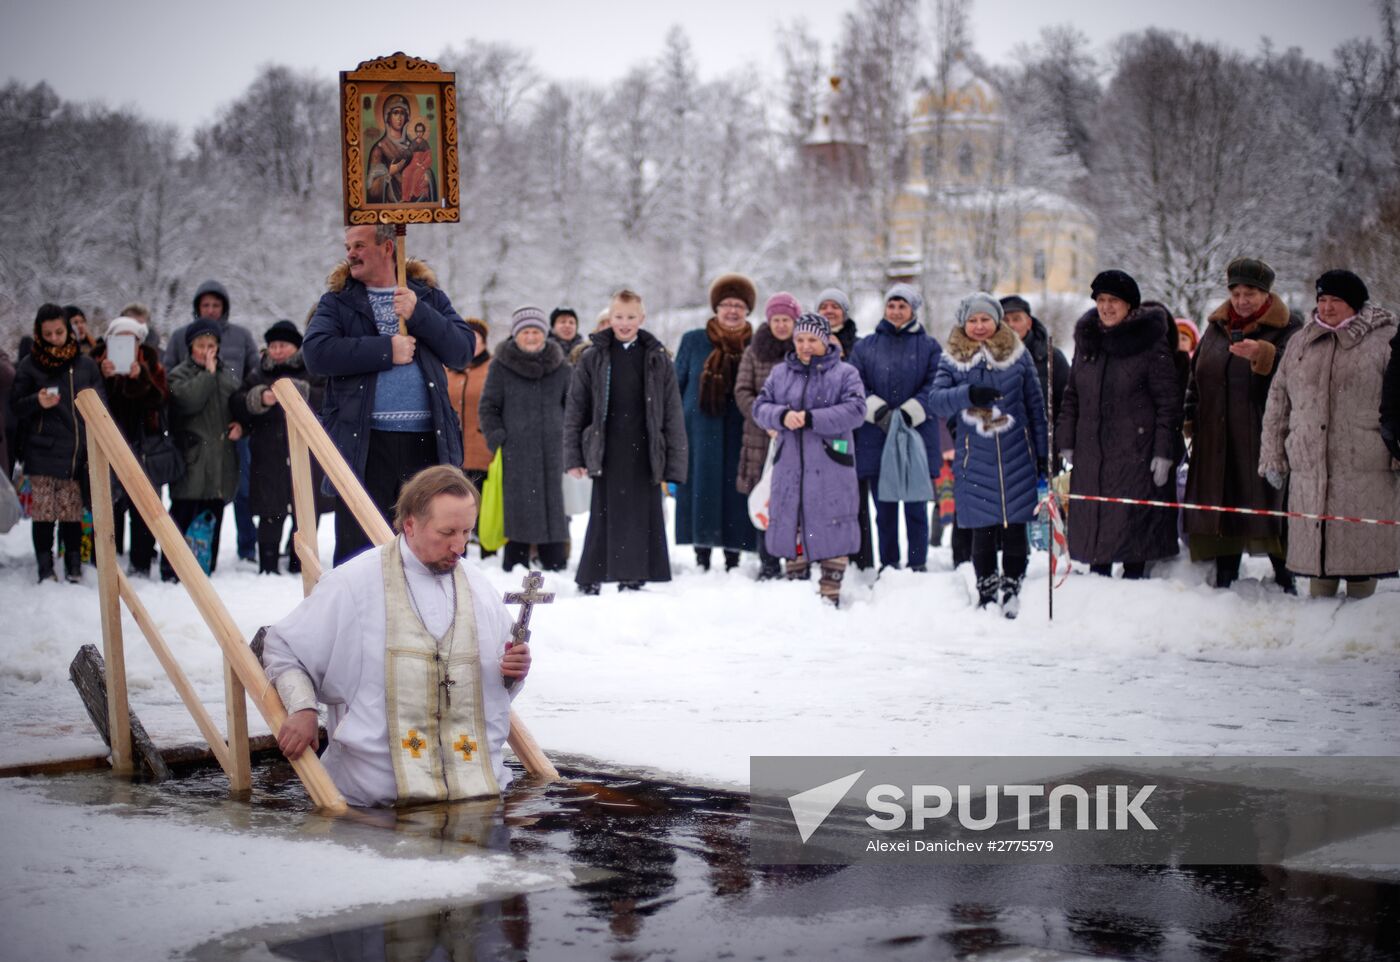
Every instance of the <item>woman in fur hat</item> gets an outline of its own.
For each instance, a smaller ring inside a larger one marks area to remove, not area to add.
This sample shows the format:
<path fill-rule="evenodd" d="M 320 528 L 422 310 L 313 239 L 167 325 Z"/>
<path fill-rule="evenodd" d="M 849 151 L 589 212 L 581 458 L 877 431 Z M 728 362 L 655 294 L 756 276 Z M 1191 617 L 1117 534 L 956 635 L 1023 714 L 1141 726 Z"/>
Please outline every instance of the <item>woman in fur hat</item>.
<path fill-rule="evenodd" d="M 1184 409 L 1185 435 L 1192 440 L 1192 454 L 1185 492 L 1186 502 L 1251 509 L 1281 510 L 1284 498 L 1257 475 L 1264 410 L 1272 381 L 1289 339 L 1302 327 L 1291 319 L 1286 304 L 1270 293 L 1275 273 L 1264 261 L 1239 257 L 1227 267 L 1228 299 L 1212 313 L 1192 359 Z M 1184 519 L 1193 561 L 1214 560 L 1216 587 L 1227 588 L 1239 577 L 1242 553 L 1268 554 L 1279 586 L 1293 594 L 1293 578 L 1286 568 L 1282 520 L 1271 517 L 1187 510 Z"/>
<path fill-rule="evenodd" d="M 19 423 L 21 460 L 33 486 L 32 535 L 40 582 L 55 578 L 53 551 L 55 525 L 62 545 L 67 581 L 81 582 L 82 519 L 84 500 L 80 481 L 86 469 L 85 429 L 75 406 L 76 394 L 89 387 L 104 395 L 100 370 L 90 357 L 83 355 L 60 306 L 45 303 L 36 311 L 31 348 L 18 364 L 9 400 Z"/>
<path fill-rule="evenodd" d="M 1027 525 L 1035 519 L 1038 479 L 1045 473 L 1047 460 L 1045 405 L 1033 357 L 1015 331 L 1003 321 L 1003 307 L 990 293 L 976 292 L 959 302 L 955 325 L 940 359 L 929 401 L 938 417 L 955 419 L 954 468 L 957 527 L 972 531 L 972 555 L 978 590 L 978 607 L 988 607 L 1000 600 L 1003 615 L 1015 619 L 1019 610 L 1019 593 L 1028 563 Z M 998 571 L 997 546 L 1002 552 L 1002 571 Z"/>
<path fill-rule="evenodd" d="M 677 485 L 676 544 L 694 544 L 698 567 L 708 571 L 713 547 L 724 550 L 726 571 L 738 566 L 740 552 L 756 550 L 758 533 L 749 519 L 747 499 L 737 488 L 745 420 L 734 395 L 740 361 L 754 334 L 748 318 L 757 300 L 753 281 L 735 273 L 717 278 L 710 287 L 710 304 L 714 313 L 704 328 L 686 332 L 680 343 L 675 362 L 689 446 L 688 482 Z"/>
<path fill-rule="evenodd" d="M 1076 323 L 1074 358 L 1054 436 L 1061 456 L 1072 465 L 1071 494 L 1163 501 L 1174 501 L 1173 469 L 1182 449 L 1180 434 L 1181 393 L 1173 360 L 1176 349 L 1176 329 L 1171 316 L 1161 304 L 1142 301 L 1137 282 L 1125 272 L 1110 269 L 1096 276 L 1090 288 L 1096 305 Z M 1174 556 L 1179 551 L 1174 509 L 1088 501 L 1075 501 L 1070 512 L 1068 536 L 1071 559 L 1089 564 L 1092 573 L 1110 577 L 1113 563 L 1123 563 L 1123 578 L 1143 578 L 1148 562 Z"/>

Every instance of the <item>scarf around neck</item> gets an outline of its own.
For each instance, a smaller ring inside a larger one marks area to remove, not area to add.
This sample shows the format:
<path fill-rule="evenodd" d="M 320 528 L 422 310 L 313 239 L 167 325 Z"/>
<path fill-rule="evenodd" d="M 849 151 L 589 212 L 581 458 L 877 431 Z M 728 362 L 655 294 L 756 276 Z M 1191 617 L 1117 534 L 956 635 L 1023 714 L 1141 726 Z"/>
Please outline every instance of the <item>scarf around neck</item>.
<path fill-rule="evenodd" d="M 56 347 L 50 344 L 41 337 L 36 337 L 33 342 L 31 354 L 37 366 L 49 373 L 55 373 L 72 363 L 78 354 L 79 346 L 70 333 L 64 344 Z"/>
<path fill-rule="evenodd" d="M 723 415 L 728 402 L 732 397 L 738 366 L 744 350 L 753 337 L 752 327 L 747 323 L 734 329 L 726 328 L 713 316 L 707 323 L 705 330 L 713 349 L 704 362 L 699 389 L 699 406 L 702 413 L 712 416 Z"/>
<path fill-rule="evenodd" d="M 1261 321 L 1265 314 L 1272 308 L 1274 299 L 1271 293 L 1256 312 L 1246 317 L 1238 314 L 1231 302 L 1228 306 L 1227 326 L 1230 331 L 1242 330 Z"/>

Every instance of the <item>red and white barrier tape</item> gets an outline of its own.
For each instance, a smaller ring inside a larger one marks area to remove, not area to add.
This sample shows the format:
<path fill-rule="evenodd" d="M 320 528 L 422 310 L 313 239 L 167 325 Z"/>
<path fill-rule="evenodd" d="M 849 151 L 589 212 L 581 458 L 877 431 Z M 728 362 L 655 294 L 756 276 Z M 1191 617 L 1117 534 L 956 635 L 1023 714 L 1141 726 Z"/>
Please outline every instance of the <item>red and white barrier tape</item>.
<path fill-rule="evenodd" d="M 1070 493 L 1067 498 L 1075 500 L 1167 508 L 1172 508 L 1309 520 L 1354 523 L 1388 526 L 1400 526 L 1400 520 L 1374 519 L 1260 509 L 1250 509 L 1197 504 L 1191 503 L 1095 496 Z"/>

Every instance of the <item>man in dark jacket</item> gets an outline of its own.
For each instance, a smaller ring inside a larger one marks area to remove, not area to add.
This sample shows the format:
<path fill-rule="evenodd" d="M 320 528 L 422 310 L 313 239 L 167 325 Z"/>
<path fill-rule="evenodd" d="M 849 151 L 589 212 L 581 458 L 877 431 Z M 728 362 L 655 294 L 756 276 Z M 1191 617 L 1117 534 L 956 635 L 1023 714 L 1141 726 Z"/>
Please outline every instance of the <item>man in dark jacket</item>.
<path fill-rule="evenodd" d="M 257 368 L 260 356 L 259 343 L 255 335 L 246 327 L 231 323 L 231 302 L 225 287 L 217 281 L 207 280 L 197 288 L 192 301 L 193 321 L 208 320 L 216 322 L 220 329 L 219 364 L 231 371 L 236 382 L 240 383 Z M 249 484 L 251 451 L 247 437 L 237 442 L 239 477 L 237 492 L 233 500 L 237 535 L 237 550 L 240 560 L 256 561 L 256 529 L 249 501 Z M 185 336 L 189 323 L 174 330 L 165 348 L 163 360 L 166 372 L 172 371 L 190 355 Z"/>
<path fill-rule="evenodd" d="M 578 330 L 579 325 L 576 313 L 572 308 L 561 306 L 551 311 L 549 318 L 550 330 L 548 334 L 549 339 L 561 346 L 566 362 L 575 348 L 585 343 L 586 339 Z"/>
<path fill-rule="evenodd" d="M 438 464 L 462 464 L 462 429 L 451 404 L 444 365 L 462 370 L 473 356 L 474 334 L 437 285 L 434 273 L 419 261 L 409 262 L 407 286 L 397 286 L 393 226 L 361 226 L 347 228 L 345 235 L 346 261 L 336 268 L 308 326 L 302 352 L 310 374 L 329 378 L 320 420 L 381 513 L 388 520 L 402 484 L 423 468 Z M 368 539 L 342 498 L 336 506 L 336 566 L 368 547 Z"/>

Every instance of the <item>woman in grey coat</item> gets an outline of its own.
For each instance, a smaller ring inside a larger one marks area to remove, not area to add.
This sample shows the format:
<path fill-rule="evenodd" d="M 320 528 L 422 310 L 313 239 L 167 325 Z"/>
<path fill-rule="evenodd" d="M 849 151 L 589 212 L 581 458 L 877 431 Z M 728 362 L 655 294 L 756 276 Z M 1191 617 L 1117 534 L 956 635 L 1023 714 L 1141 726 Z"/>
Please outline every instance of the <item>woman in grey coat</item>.
<path fill-rule="evenodd" d="M 506 544 L 502 552 L 505 571 L 519 564 L 528 567 L 531 545 L 536 547 L 542 569 L 562 571 L 568 561 L 568 523 L 563 504 L 563 417 L 571 370 L 558 343 L 547 340 L 549 326 L 541 309 L 528 306 L 517 309 L 512 316 L 511 339 L 501 344 L 489 370 L 478 407 L 479 424 L 491 453 L 501 450 Z"/>

